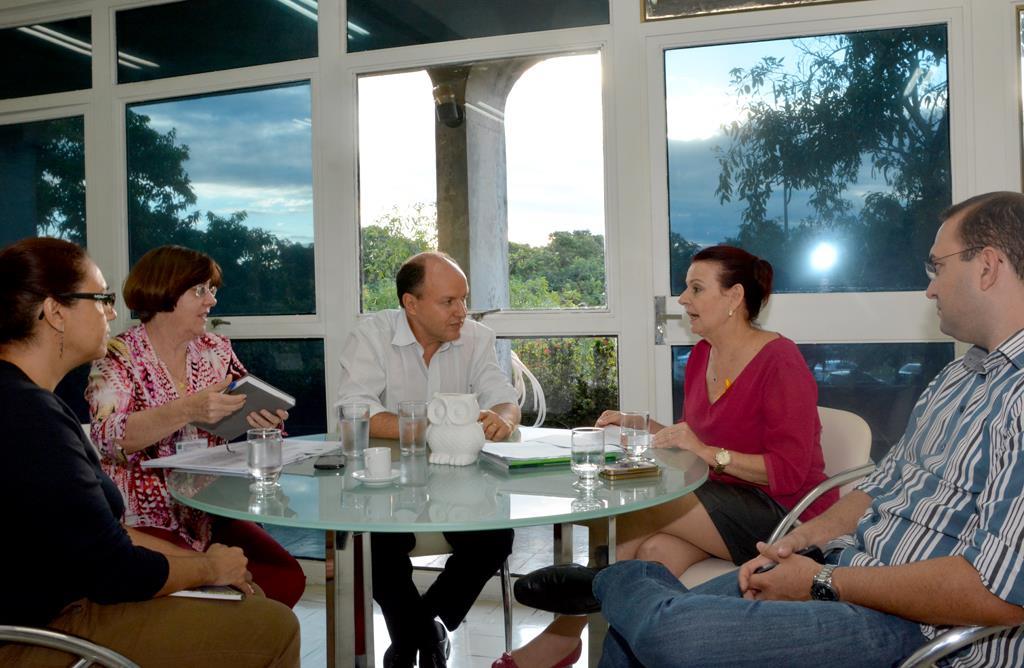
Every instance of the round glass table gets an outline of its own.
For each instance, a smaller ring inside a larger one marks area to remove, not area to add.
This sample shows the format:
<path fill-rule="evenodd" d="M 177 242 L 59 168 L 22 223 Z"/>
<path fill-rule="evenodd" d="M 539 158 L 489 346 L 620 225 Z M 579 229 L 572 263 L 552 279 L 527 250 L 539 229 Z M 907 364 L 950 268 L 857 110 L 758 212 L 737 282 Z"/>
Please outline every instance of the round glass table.
<path fill-rule="evenodd" d="M 709 467 L 692 453 L 675 450 L 648 451 L 662 466 L 661 476 L 601 483 L 591 493 L 574 489 L 575 475 L 565 465 L 510 473 L 481 460 L 473 465 L 459 467 L 429 464 L 426 455 L 398 456 L 397 442 L 372 439 L 370 446 L 392 446 L 396 481 L 382 486 L 369 486 L 352 476 L 363 467 L 361 460 L 351 458 L 341 471 L 317 471 L 310 460 L 286 467 L 277 490 L 269 495 L 250 492 L 248 478 L 169 471 L 166 478 L 169 490 L 177 501 L 215 515 L 278 525 L 325 530 L 327 549 L 327 610 L 328 664 L 336 666 L 356 665 L 355 610 L 358 599 L 366 619 L 372 619 L 371 596 L 354 592 L 361 578 L 361 566 L 369 564 L 369 540 L 362 540 L 362 532 L 422 532 L 465 531 L 556 524 L 556 561 L 571 560 L 571 523 L 608 518 L 609 555 L 615 555 L 615 515 L 651 507 L 683 496 L 704 483 Z M 524 440 L 531 434 L 524 428 Z"/>

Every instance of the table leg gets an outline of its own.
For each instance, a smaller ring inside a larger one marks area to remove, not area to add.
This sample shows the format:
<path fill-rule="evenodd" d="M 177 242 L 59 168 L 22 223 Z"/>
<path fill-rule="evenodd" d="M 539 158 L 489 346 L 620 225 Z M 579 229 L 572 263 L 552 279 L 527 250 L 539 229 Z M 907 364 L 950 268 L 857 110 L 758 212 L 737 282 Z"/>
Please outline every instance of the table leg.
<path fill-rule="evenodd" d="M 573 562 L 573 527 L 572 523 L 553 524 L 553 564 L 564 564 Z"/>
<path fill-rule="evenodd" d="M 344 668 L 367 665 L 356 660 L 355 625 L 355 538 L 351 533 L 327 530 L 325 534 L 325 564 L 327 639 L 327 668 Z M 372 627 L 372 614 L 367 625 Z M 369 541 L 358 541 L 368 545 Z"/>
<path fill-rule="evenodd" d="M 596 668 L 599 662 L 602 653 L 605 636 L 607 632 L 607 621 L 601 613 L 595 613 L 588 616 L 588 665 L 592 668 Z M 609 565 L 616 562 L 616 517 L 613 515 L 608 517 L 608 533 L 607 537 L 608 561 Z"/>

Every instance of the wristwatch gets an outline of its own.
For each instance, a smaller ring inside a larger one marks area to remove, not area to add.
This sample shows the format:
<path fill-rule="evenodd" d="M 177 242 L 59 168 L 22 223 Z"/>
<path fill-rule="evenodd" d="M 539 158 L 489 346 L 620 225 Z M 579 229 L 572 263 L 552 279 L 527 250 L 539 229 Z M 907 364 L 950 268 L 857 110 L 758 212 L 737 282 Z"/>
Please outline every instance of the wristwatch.
<path fill-rule="evenodd" d="M 715 465 L 713 469 L 714 473 L 719 474 L 723 473 L 725 467 L 731 463 L 731 454 L 728 450 L 721 448 L 714 454 Z"/>
<path fill-rule="evenodd" d="M 832 583 L 832 572 L 837 566 L 833 564 L 827 564 L 813 577 L 810 593 L 812 600 L 829 601 L 839 601 L 839 596 Z"/>

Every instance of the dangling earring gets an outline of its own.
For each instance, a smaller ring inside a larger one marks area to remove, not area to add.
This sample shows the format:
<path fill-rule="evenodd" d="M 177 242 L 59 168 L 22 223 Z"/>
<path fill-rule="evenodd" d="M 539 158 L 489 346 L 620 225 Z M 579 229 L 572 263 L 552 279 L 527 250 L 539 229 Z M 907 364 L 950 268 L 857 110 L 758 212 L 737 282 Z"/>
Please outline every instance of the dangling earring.
<path fill-rule="evenodd" d="M 61 358 L 63 357 L 64 343 L 64 333 L 63 329 L 58 331 L 59 337 L 59 357 Z"/>
<path fill-rule="evenodd" d="M 732 309 L 730 309 L 728 313 L 728 317 L 732 317 L 734 313 L 734 310 Z"/>

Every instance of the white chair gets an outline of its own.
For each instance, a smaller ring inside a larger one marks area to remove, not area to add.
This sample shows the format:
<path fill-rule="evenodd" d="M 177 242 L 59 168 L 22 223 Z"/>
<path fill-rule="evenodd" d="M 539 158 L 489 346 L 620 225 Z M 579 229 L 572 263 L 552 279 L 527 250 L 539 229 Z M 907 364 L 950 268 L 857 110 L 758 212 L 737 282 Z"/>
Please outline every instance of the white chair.
<path fill-rule="evenodd" d="M 514 351 L 510 352 L 513 377 L 512 382 L 519 398 L 517 403 L 522 410 L 527 399 L 527 382 L 529 383 L 529 387 L 532 398 L 530 410 L 535 411 L 537 415 L 532 427 L 541 427 L 546 418 L 546 400 L 543 388 L 540 382 Z"/>
<path fill-rule="evenodd" d="M 768 541 L 773 542 L 787 533 L 797 521 L 800 514 L 822 494 L 839 486 L 841 495 L 854 487 L 854 482 L 869 474 L 875 467 L 870 461 L 871 429 L 862 418 L 851 412 L 825 407 L 818 407 L 819 418 L 822 424 L 821 443 L 827 479 L 812 490 L 791 510 L 775 529 Z M 738 568 L 729 561 L 711 558 L 692 565 L 679 579 L 689 589 L 708 580 Z"/>
<path fill-rule="evenodd" d="M 507 652 L 512 652 L 512 642 L 513 624 L 511 594 L 511 582 L 508 558 L 501 565 L 499 573 L 501 584 L 502 601 L 504 620 L 504 630 L 505 648 Z M 415 533 L 416 544 L 409 557 L 416 557 L 448 554 L 452 553 L 452 547 L 445 539 L 443 534 L 435 532 L 425 533 Z"/>
<path fill-rule="evenodd" d="M 140 668 L 137 664 L 118 653 L 78 637 L 48 629 L 19 626 L 0 625 L 0 641 L 44 647 L 60 651 L 80 658 L 69 668 L 84 668 L 96 664 L 112 668 Z"/>

